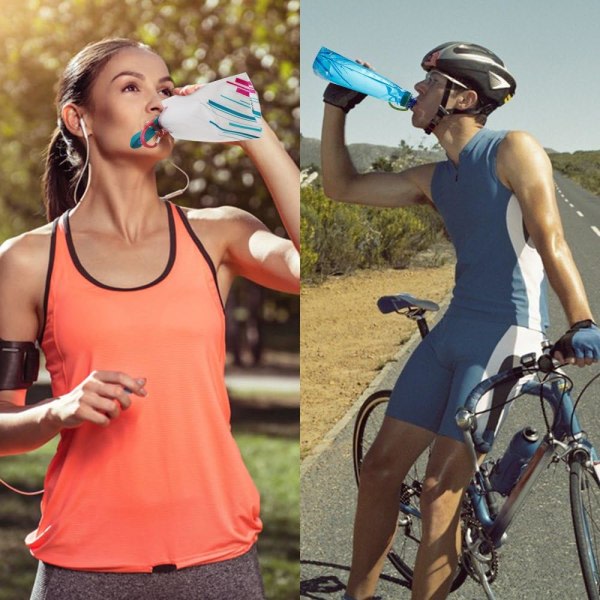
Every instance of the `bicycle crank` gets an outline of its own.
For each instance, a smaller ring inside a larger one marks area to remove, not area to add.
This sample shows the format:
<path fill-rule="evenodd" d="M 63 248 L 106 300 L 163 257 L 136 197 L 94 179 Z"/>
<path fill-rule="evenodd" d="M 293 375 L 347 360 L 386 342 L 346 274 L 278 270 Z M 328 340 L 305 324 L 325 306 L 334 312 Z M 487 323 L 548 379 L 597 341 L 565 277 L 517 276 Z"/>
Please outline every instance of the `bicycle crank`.
<path fill-rule="evenodd" d="M 498 554 L 491 541 L 483 529 L 482 525 L 474 518 L 469 515 L 463 518 L 463 550 L 461 558 L 462 563 L 469 575 L 482 586 L 487 596 L 488 600 L 494 600 L 494 596 L 492 591 L 490 585 L 496 578 L 498 573 Z"/>

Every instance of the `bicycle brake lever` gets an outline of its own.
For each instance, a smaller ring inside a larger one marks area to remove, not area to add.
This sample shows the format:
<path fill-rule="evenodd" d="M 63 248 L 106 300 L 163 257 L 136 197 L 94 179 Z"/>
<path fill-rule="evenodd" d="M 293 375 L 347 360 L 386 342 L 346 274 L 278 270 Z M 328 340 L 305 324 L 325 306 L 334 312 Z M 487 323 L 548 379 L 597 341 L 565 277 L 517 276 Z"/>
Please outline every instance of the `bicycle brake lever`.
<path fill-rule="evenodd" d="M 542 354 L 538 360 L 538 369 L 544 373 L 549 373 L 555 370 L 561 364 L 557 360 L 553 359 L 549 354 Z"/>

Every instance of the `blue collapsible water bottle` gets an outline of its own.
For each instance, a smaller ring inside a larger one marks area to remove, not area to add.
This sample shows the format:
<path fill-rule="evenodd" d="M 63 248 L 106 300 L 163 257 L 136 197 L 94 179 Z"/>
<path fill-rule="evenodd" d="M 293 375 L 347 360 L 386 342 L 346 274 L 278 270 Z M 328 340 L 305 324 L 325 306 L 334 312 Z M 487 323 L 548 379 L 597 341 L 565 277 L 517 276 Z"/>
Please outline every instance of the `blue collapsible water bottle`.
<path fill-rule="evenodd" d="M 533 427 L 526 427 L 514 435 L 506 451 L 500 460 L 496 464 L 492 470 L 490 476 L 490 482 L 492 489 L 506 496 L 510 493 L 528 464 L 533 455 L 542 442 L 538 433 Z"/>
<path fill-rule="evenodd" d="M 416 102 L 411 93 L 385 77 L 368 68 L 325 47 L 322 47 L 315 58 L 313 65 L 313 70 L 315 74 L 329 81 L 346 88 L 386 101 L 394 108 L 405 110 L 412 108 Z"/>

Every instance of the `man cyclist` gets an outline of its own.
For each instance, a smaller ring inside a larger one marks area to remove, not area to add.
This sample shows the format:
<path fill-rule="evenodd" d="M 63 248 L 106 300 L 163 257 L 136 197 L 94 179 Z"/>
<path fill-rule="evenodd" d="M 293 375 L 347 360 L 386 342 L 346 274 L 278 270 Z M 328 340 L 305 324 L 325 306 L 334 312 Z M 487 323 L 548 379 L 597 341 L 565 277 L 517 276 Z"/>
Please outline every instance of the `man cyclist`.
<path fill-rule="evenodd" d="M 356 600 L 372 598 L 397 523 L 399 487 L 412 464 L 431 443 L 432 449 L 420 502 L 423 518 L 423 531 L 415 566 L 412 598 L 446 598 L 457 565 L 460 546 L 459 524 L 461 496 L 472 475 L 472 461 L 453 417 L 468 393 L 481 379 L 510 366 L 514 357 L 539 349 L 548 325 L 545 290 L 547 278 L 560 300 L 571 328 L 555 347 L 556 358 L 583 366 L 600 359 L 600 331 L 595 325 L 579 273 L 564 237 L 555 197 L 551 163 L 541 145 L 527 133 L 488 130 L 485 125 L 488 114 L 512 98 L 517 84 L 499 57 L 481 45 L 450 41 L 428 52 L 421 64 L 427 76 L 414 87 L 418 93 L 411 124 L 435 135 L 448 156 L 446 161 L 418 166 L 399 173 L 356 173 L 344 142 L 345 115 L 365 96 L 330 83 L 324 94 L 325 108 L 321 143 L 324 193 L 338 201 L 396 208 L 413 204 L 428 204 L 441 213 L 457 253 L 456 277 L 452 300 L 445 316 L 413 353 L 394 387 L 382 429 L 363 463 L 354 529 L 353 558 L 346 598 Z M 490 419 L 500 420 L 499 410 L 491 412 Z M 490 407 L 498 399 L 483 399 Z"/>

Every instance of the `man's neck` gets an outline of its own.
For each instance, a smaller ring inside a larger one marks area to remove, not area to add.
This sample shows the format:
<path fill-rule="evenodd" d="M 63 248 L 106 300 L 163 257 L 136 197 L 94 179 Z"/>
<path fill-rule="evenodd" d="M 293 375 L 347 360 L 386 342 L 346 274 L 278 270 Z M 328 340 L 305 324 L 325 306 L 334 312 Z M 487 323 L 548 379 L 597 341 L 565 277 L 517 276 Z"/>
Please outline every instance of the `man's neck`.
<path fill-rule="evenodd" d="M 470 115 L 451 115 L 442 120 L 436 128 L 434 132 L 440 144 L 444 149 L 448 157 L 454 164 L 458 164 L 460 153 L 467 144 L 482 128 Z"/>

